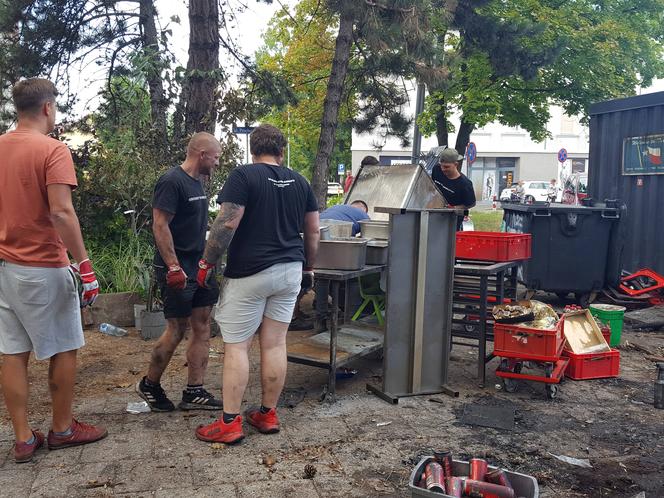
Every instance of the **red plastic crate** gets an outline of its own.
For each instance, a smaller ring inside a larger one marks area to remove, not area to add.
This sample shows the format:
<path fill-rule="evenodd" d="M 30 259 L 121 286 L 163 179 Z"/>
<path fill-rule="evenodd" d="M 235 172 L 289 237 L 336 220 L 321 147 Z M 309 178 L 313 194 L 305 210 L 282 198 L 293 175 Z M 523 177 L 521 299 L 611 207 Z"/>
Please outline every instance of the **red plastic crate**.
<path fill-rule="evenodd" d="M 529 259 L 531 256 L 531 246 L 532 238 L 530 234 L 503 233 L 501 232 L 481 232 L 472 231 L 468 232 L 457 232 L 456 237 L 456 258 L 463 259 L 502 262 Z"/>
<path fill-rule="evenodd" d="M 619 375 L 620 357 L 620 351 L 613 349 L 607 352 L 580 354 L 575 354 L 565 348 L 563 355 L 570 358 L 570 362 L 565 373 L 566 376 L 574 380 L 582 380 L 617 377 Z"/>
<path fill-rule="evenodd" d="M 530 328 L 516 324 L 494 324 L 494 356 L 516 358 L 547 362 L 556 362 L 560 357 L 564 342 L 562 319 L 555 330 L 546 330 Z"/>

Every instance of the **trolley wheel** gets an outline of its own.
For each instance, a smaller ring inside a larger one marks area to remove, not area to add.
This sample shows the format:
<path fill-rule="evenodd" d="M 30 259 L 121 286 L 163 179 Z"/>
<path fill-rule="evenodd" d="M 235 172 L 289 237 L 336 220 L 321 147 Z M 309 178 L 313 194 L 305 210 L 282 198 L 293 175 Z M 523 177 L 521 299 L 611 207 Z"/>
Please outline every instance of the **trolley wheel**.
<path fill-rule="evenodd" d="M 505 391 L 509 393 L 513 393 L 517 391 L 518 389 L 518 382 L 516 379 L 508 378 L 503 378 L 502 380 Z"/>
<path fill-rule="evenodd" d="M 469 333 L 472 333 L 476 331 L 476 326 L 471 324 L 464 324 L 464 330 Z"/>
<path fill-rule="evenodd" d="M 551 400 L 556 398 L 558 391 L 558 385 L 554 384 L 546 384 L 546 388 L 545 386 L 546 391 L 547 399 L 551 399 Z"/>

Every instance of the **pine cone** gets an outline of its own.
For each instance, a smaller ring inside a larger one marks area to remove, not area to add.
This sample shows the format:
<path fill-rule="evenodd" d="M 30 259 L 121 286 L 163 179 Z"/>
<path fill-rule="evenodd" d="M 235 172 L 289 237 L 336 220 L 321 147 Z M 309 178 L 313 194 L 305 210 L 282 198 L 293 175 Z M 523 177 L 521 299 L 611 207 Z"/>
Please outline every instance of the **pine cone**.
<path fill-rule="evenodd" d="M 304 468 L 304 478 L 307 479 L 312 479 L 316 476 L 317 471 L 316 467 L 310 464 L 306 464 Z"/>

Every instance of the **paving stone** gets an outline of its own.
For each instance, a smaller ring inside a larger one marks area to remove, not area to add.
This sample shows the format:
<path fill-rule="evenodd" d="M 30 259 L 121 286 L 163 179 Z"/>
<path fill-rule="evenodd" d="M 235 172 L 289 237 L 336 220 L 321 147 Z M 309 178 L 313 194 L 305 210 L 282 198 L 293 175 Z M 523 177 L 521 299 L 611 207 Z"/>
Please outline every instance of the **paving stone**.
<path fill-rule="evenodd" d="M 156 493 L 152 491 L 148 491 L 146 492 L 142 492 L 138 493 L 134 492 L 131 493 L 119 492 L 114 493 L 113 497 L 130 498 L 154 498 Z M 177 495 L 171 490 L 167 490 L 167 494 L 161 496 L 165 496 L 172 497 Z M 187 496 L 180 494 L 178 489 L 177 496 Z"/>
<path fill-rule="evenodd" d="M 189 488 L 162 490 L 157 490 L 155 494 L 155 498 L 172 498 L 176 496 L 179 498 L 233 498 L 237 496 L 235 484 L 228 484 L 226 485 L 201 487 L 195 488 Z M 253 496 L 262 496 L 260 493 Z"/>
<path fill-rule="evenodd" d="M 193 473 L 196 482 L 206 486 L 233 483 L 243 483 L 268 480 L 272 478 L 269 471 L 259 461 L 260 457 L 253 452 L 240 451 L 237 445 L 219 450 L 216 457 L 192 457 Z"/>
<path fill-rule="evenodd" d="M 81 454 L 85 446 L 81 446 L 52 451 L 46 449 L 46 442 L 44 447 L 37 451 L 34 458 L 40 465 L 47 466 L 58 466 L 77 465 L 80 460 Z M 102 459 L 101 461 L 108 461 L 108 459 Z M 90 445 L 98 444 L 96 442 Z"/>
<path fill-rule="evenodd" d="M 29 497 L 33 482 L 37 473 L 38 466 L 32 463 L 23 464 L 20 474 L 14 470 L 0 471 L 0 495 L 8 497 L 18 498 Z"/>
<path fill-rule="evenodd" d="M 282 425 L 282 430 L 287 436 L 293 446 L 316 444 L 321 444 L 333 441 L 342 440 L 352 436 L 348 426 L 342 417 L 318 418 L 314 418 L 306 415 L 290 421 L 285 419 Z"/>
<path fill-rule="evenodd" d="M 138 431 L 110 431 L 108 436 L 103 440 L 84 446 L 81 455 L 81 461 L 85 463 L 100 462 L 109 461 L 109 455 L 121 455 L 127 459 L 149 458 L 152 454 L 153 444 L 153 438 L 148 434 Z"/>
<path fill-rule="evenodd" d="M 81 464 L 73 466 L 41 467 L 33 482 L 30 497 L 66 497 L 88 496 L 93 493 L 98 495 L 113 491 L 90 488 L 94 484 L 107 482 L 112 485 L 116 483 L 116 476 L 119 466 L 117 462 L 103 463 Z"/>
<path fill-rule="evenodd" d="M 172 489 L 193 486 L 192 477 L 192 468 L 191 459 L 186 457 L 168 458 L 156 460 L 151 458 L 136 460 L 121 460 L 117 478 L 120 483 L 115 488 L 116 494 L 150 491 L 158 489 Z"/>
<path fill-rule="evenodd" d="M 262 496 L 268 496 L 271 498 L 313 498 L 319 496 L 318 492 L 311 480 L 292 481 L 282 481 L 275 480 L 258 483 L 252 483 L 237 487 L 239 491 L 238 498 L 250 498 Z"/>

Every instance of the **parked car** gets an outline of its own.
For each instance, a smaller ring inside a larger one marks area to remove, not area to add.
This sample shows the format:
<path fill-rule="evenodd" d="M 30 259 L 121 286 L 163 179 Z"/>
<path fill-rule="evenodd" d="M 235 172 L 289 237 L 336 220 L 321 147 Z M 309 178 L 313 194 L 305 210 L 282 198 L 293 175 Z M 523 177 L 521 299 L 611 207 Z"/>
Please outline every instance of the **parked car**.
<path fill-rule="evenodd" d="M 507 187 L 502 190 L 500 194 L 499 199 L 501 201 L 510 201 L 512 195 L 515 191 L 515 189 L 518 184 L 519 183 L 514 183 L 509 187 Z"/>
<path fill-rule="evenodd" d="M 526 203 L 531 203 L 537 201 L 547 202 L 549 190 L 550 181 L 523 181 L 524 194 L 523 201 Z M 500 201 L 509 201 L 515 192 L 515 189 L 518 184 L 514 183 L 511 187 L 503 189 L 500 195 Z M 556 200 L 558 201 L 560 197 L 560 192 Z"/>
<path fill-rule="evenodd" d="M 339 183 L 335 182 L 328 182 L 327 189 L 327 195 L 330 196 L 343 195 L 343 188 Z"/>

